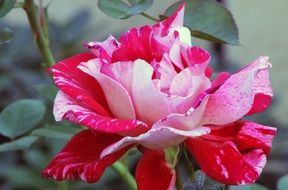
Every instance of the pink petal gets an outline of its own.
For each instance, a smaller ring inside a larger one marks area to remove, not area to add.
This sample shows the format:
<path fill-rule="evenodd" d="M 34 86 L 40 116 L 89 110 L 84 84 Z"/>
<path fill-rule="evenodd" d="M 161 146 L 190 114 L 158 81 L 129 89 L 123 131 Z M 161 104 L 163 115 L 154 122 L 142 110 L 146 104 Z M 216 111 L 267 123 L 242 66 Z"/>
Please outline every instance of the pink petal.
<path fill-rule="evenodd" d="M 210 80 L 204 75 L 195 75 L 191 69 L 192 68 L 187 68 L 178 73 L 178 74 L 173 80 L 171 84 L 170 90 L 171 96 L 169 98 L 171 113 L 177 113 L 184 114 L 190 110 L 199 106 L 207 94 L 205 93 L 204 95 L 204 93 L 211 85 Z M 186 95 L 184 96 L 178 96 L 180 95 Z M 182 92 L 182 94 L 180 93 L 178 92 Z"/>
<path fill-rule="evenodd" d="M 203 117 L 202 124 L 212 124 L 221 125 L 231 123 L 241 118 L 246 115 L 249 111 L 255 107 L 260 107 L 259 103 L 254 101 L 257 94 L 264 94 L 268 96 L 272 96 L 272 92 L 270 86 L 268 78 L 268 69 L 272 66 L 266 59 L 262 57 L 252 64 L 239 72 L 230 76 L 219 88 L 219 89 L 212 94 L 209 99 L 205 113 Z M 258 110 L 263 110 L 261 106 L 261 109 L 255 109 Z M 264 76 L 264 79 L 259 78 Z"/>
<path fill-rule="evenodd" d="M 272 98 L 273 94 L 269 78 L 269 72 L 266 70 L 260 70 L 257 74 L 256 79 L 253 85 L 253 89 L 256 95 L 254 98 L 253 106 L 250 110 L 248 114 L 248 115 L 252 115 L 252 114 L 264 111 L 270 105 Z M 243 69 L 244 71 L 246 70 L 250 70 L 254 68 L 259 64 L 265 64 L 270 66 L 271 68 L 271 65 L 268 60 L 268 57 L 261 57 Z"/>
<path fill-rule="evenodd" d="M 121 136 L 102 133 L 91 132 L 90 130 L 84 130 L 75 135 L 66 145 L 53 159 L 47 167 L 43 170 L 42 176 L 46 178 L 51 177 L 56 180 L 72 179 L 76 180 L 81 179 L 89 183 L 97 182 L 100 178 L 105 169 L 111 165 L 121 157 L 128 149 L 126 148 L 118 151 L 104 158 L 100 159 L 100 154 L 103 149 L 107 146 L 113 143 L 121 138 Z"/>
<path fill-rule="evenodd" d="M 193 75 L 190 68 L 187 68 L 183 70 L 174 77 L 171 83 L 170 89 L 169 90 L 170 94 L 175 95 L 181 96 L 183 97 L 188 95 L 193 89 L 194 85 L 192 81 L 193 81 Z"/>
<path fill-rule="evenodd" d="M 226 82 L 231 75 L 232 74 L 230 74 L 226 72 L 223 72 L 219 73 L 217 77 L 212 81 L 212 85 L 211 85 L 210 89 L 207 90 L 207 93 L 212 94 L 219 89 L 219 88 L 222 84 Z"/>
<path fill-rule="evenodd" d="M 183 58 L 182 54 L 183 53 L 181 52 L 186 50 L 186 47 L 182 47 L 183 44 L 180 43 L 179 40 L 175 40 L 175 41 L 171 46 L 171 47 L 169 51 L 169 57 L 170 59 L 173 63 L 176 71 L 179 72 L 188 66 Z"/>
<path fill-rule="evenodd" d="M 124 120 L 107 117 L 98 114 L 84 105 L 71 98 L 67 95 L 60 91 L 59 91 L 56 97 L 54 105 L 54 109 L 53 111 L 56 121 L 59 121 L 65 119 L 75 123 L 84 125 L 87 127 L 97 131 L 109 133 L 118 133 L 122 135 L 128 135 L 135 136 L 147 131 L 150 128 L 146 124 L 136 120 Z"/>
<path fill-rule="evenodd" d="M 210 128 L 206 127 L 199 127 L 200 122 L 208 99 L 206 97 L 199 106 L 195 109 L 190 109 L 186 114 L 182 114 L 174 113 L 169 115 L 165 118 L 158 122 L 154 124 L 152 128 L 148 131 L 138 136 L 130 137 L 125 137 L 119 141 L 108 147 L 103 151 L 101 157 L 109 154 L 124 147 L 134 144 L 140 144 L 148 148 L 158 150 L 165 149 L 165 148 L 177 145 L 182 142 L 188 137 L 194 137 L 204 135 L 210 133 Z"/>
<path fill-rule="evenodd" d="M 166 117 L 169 113 L 169 108 L 168 101 L 164 95 L 157 89 L 152 80 L 153 71 L 153 67 L 146 62 L 142 60 L 137 60 L 134 62 L 132 82 L 131 90 L 134 107 L 136 111 L 137 118 L 143 121 L 149 125 L 151 125 L 162 118 Z"/>
<path fill-rule="evenodd" d="M 107 40 L 106 40 L 103 42 L 96 42 L 98 41 L 86 43 L 85 46 L 90 49 L 91 49 L 92 53 L 97 57 L 100 58 L 101 62 L 106 64 L 111 63 L 111 58 L 114 51 L 118 48 L 119 44 L 116 39 L 112 36 L 110 35 Z"/>
<path fill-rule="evenodd" d="M 273 128 L 264 126 L 249 122 L 238 122 L 233 124 L 219 127 L 215 126 L 214 128 L 212 125 L 210 134 L 195 138 L 190 138 L 185 141 L 188 149 L 191 153 L 202 170 L 210 177 L 222 183 L 231 185 L 233 184 L 240 185 L 254 183 L 261 173 L 266 161 L 266 155 L 269 151 L 271 147 L 273 137 L 275 136 L 275 129 Z"/>
<path fill-rule="evenodd" d="M 188 131 L 180 130 L 171 127 L 163 126 L 154 126 L 156 127 L 152 127 L 152 129 L 147 132 L 136 137 L 125 137 L 119 141 L 113 144 L 108 147 L 101 153 L 101 157 L 104 157 L 118 150 L 123 148 L 134 144 L 138 144 L 142 145 L 147 148 L 157 150 L 162 150 L 169 147 L 177 145 L 184 141 L 187 137 L 194 137 L 204 135 L 209 133 L 210 129 L 206 127 L 198 127 Z"/>
<path fill-rule="evenodd" d="M 198 107 L 194 109 L 193 107 L 189 109 L 186 113 L 183 114 L 179 113 L 173 113 L 169 115 L 165 118 L 155 124 L 157 126 L 170 126 L 176 129 L 187 131 L 185 130 L 191 130 L 197 127 L 199 127 L 201 119 L 205 110 L 206 105 L 207 103 L 208 97 L 203 98 L 203 99 Z"/>
<path fill-rule="evenodd" d="M 127 89 L 116 80 L 115 80 L 108 75 L 108 76 L 100 71 L 102 70 L 100 69 L 104 69 L 108 67 L 109 70 L 110 65 L 102 65 L 102 64 L 98 59 L 94 59 L 87 62 L 83 62 L 79 67 L 82 71 L 90 75 L 96 79 L 100 85 L 103 91 L 110 109 L 113 114 L 116 118 L 123 119 L 135 119 L 136 116 L 130 95 Z M 122 65 L 127 63 L 128 66 L 130 66 L 128 69 L 126 66 L 128 72 L 132 64 L 128 62 L 120 63 L 122 62 L 118 63 L 113 63 L 117 65 L 121 64 Z M 121 77 L 121 73 L 119 73 L 124 70 L 120 68 L 120 72 L 116 73 L 117 77 Z"/>
<path fill-rule="evenodd" d="M 84 73 L 79 69 L 77 67 L 81 62 L 85 62 L 91 59 L 93 59 L 96 57 L 90 53 L 82 53 L 66 59 L 54 65 L 50 70 L 51 74 L 52 72 L 53 79 L 58 88 L 70 96 L 71 98 L 76 99 L 95 111 L 96 112 L 103 115 L 108 116 L 110 115 L 108 110 L 109 110 L 103 93 L 101 88 L 95 79 L 88 75 Z"/>
<path fill-rule="evenodd" d="M 157 71 L 160 73 L 160 78 L 159 83 L 161 91 L 164 92 L 168 93 L 169 89 L 174 78 L 177 74 L 177 73 L 174 68 L 173 64 L 169 58 L 168 54 L 166 53 L 164 54 L 163 55 L 162 59 L 159 63 L 159 67 Z"/>
<path fill-rule="evenodd" d="M 175 179 L 176 181 L 175 173 L 168 165 L 166 162 L 165 157 L 163 152 L 159 152 L 150 150 L 145 150 L 144 154 L 138 163 L 136 170 L 136 176 L 137 186 L 138 190 L 149 190 L 153 189 L 162 190 L 173 190 L 175 186 Z"/>

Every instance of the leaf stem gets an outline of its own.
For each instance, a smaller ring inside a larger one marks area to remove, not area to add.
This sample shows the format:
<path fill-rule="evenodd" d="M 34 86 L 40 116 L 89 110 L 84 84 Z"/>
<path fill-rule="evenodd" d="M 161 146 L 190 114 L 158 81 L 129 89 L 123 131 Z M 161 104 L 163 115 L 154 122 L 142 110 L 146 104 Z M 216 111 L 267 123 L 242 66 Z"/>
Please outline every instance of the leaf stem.
<path fill-rule="evenodd" d="M 25 0 L 24 2 L 23 9 L 25 10 L 27 17 L 29 21 L 30 27 L 33 33 L 36 40 L 36 43 L 41 54 L 45 64 L 45 68 L 48 68 L 55 64 L 55 60 L 49 47 L 49 39 L 45 37 L 45 34 L 42 27 L 41 26 L 38 16 L 37 9 L 36 5 L 35 5 L 33 0 Z"/>
<path fill-rule="evenodd" d="M 127 167 L 126 167 L 119 161 L 118 161 L 114 163 L 111 167 L 122 179 L 129 187 L 132 190 L 137 190 L 137 187 L 136 182 L 134 178 L 129 171 Z"/>
<path fill-rule="evenodd" d="M 160 22 L 161 20 L 153 17 L 143 12 L 139 14 L 141 14 L 141 15 L 151 20 L 156 22 Z"/>

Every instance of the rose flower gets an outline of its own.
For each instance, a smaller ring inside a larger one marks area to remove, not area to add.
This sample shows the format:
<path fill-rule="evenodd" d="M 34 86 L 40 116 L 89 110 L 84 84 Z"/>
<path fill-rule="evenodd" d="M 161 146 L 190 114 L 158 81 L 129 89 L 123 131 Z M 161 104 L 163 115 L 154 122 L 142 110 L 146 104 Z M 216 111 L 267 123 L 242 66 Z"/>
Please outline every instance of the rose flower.
<path fill-rule="evenodd" d="M 245 116 L 264 111 L 268 106 L 272 97 L 268 71 L 271 66 L 267 57 L 261 57 L 234 74 L 220 73 L 214 80 L 210 80 L 213 70 L 207 66 L 211 58 L 207 51 L 199 47 L 191 45 L 190 31 L 183 26 L 184 6 L 182 4 L 174 14 L 165 20 L 154 25 L 131 29 L 120 37 L 118 42 L 112 35 L 105 42 L 90 42 L 85 45 L 91 51 L 82 53 L 61 61 L 51 68 L 53 79 L 59 90 L 54 105 L 54 115 L 56 120 L 60 121 L 65 119 L 88 128 L 75 135 L 68 143 L 53 159 L 43 172 L 43 177 L 51 177 L 56 180 L 71 179 L 81 179 L 87 182 L 97 182 L 106 168 L 111 165 L 127 152 L 130 148 L 139 147 L 143 154 L 137 165 L 135 175 L 138 189 L 155 189 L 160 190 L 173 189 L 175 185 L 175 172 L 165 160 L 164 149 L 183 144 L 188 150 L 206 175 L 224 184 L 246 184 L 253 183 L 261 173 L 266 161 L 276 129 L 241 119 Z"/>

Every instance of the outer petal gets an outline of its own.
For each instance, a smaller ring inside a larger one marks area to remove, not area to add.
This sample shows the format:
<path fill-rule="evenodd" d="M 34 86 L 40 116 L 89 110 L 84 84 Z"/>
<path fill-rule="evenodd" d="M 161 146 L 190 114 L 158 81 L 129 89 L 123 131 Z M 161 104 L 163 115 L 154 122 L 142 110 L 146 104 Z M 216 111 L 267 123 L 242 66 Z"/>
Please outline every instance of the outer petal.
<path fill-rule="evenodd" d="M 103 74 L 101 70 L 105 68 L 106 67 L 98 60 L 100 59 L 94 59 L 87 62 L 83 62 L 79 67 L 82 71 L 94 77 L 98 82 L 102 88 L 108 104 L 111 111 L 116 118 L 125 119 L 135 119 L 135 113 L 131 99 L 127 89 L 117 81 L 110 77 L 109 75 Z M 131 65 L 128 61 L 127 65 Z M 106 66 L 107 67 L 109 67 L 109 65 Z M 126 63 L 125 61 L 124 64 Z"/>
<path fill-rule="evenodd" d="M 91 109 L 98 113 L 106 116 L 110 115 L 108 110 L 109 110 L 104 96 L 101 88 L 95 79 L 88 75 L 83 72 L 79 69 L 77 67 L 81 62 L 85 62 L 91 59 L 93 59 L 96 57 L 91 53 L 82 53 L 66 59 L 58 63 L 50 69 L 53 76 L 53 79 L 58 88 L 59 88 L 64 92 L 70 96 L 71 98 L 76 99 L 80 101 Z"/>
<path fill-rule="evenodd" d="M 165 157 L 163 152 L 151 151 L 153 150 L 148 150 L 144 152 L 144 154 L 141 159 L 138 163 L 136 170 L 136 178 L 138 190 L 149 190 L 153 189 L 162 190 L 173 190 L 175 185 L 175 179 L 176 181 L 175 173 L 168 165 L 166 162 Z"/>
<path fill-rule="evenodd" d="M 242 152 L 248 151 L 249 149 L 256 148 L 262 148 L 266 155 L 270 152 L 272 141 L 276 134 L 276 128 L 260 125 L 256 123 L 250 122 L 246 122 L 240 123 L 241 127 L 235 139 L 235 143 L 237 144 L 239 150 Z"/>
<path fill-rule="evenodd" d="M 73 122 L 84 125 L 90 128 L 101 132 L 112 133 L 118 133 L 124 135 L 128 135 L 135 136 L 147 131 L 149 129 L 147 125 L 139 121 L 135 120 L 124 120 L 118 119 L 102 116 L 96 113 L 92 110 L 88 108 L 84 105 L 72 99 L 61 91 L 59 91 L 56 97 L 54 105 L 54 109 L 53 111 L 56 121 L 59 121 L 63 119 L 66 119 Z"/>
<path fill-rule="evenodd" d="M 117 135 L 113 135 L 109 134 L 92 132 L 90 130 L 86 130 L 80 132 L 72 138 L 64 148 L 54 157 L 52 161 L 44 170 L 42 174 L 43 177 L 51 177 L 56 180 L 71 179 L 81 179 L 89 183 L 96 182 L 99 180 L 104 170 L 112 164 L 122 156 L 127 150 L 127 148 L 118 151 L 104 158 L 100 159 L 99 155 L 104 148 L 114 142 L 120 139 L 121 137 Z"/>
<path fill-rule="evenodd" d="M 136 137 L 124 137 L 124 138 L 108 147 L 102 152 L 101 157 L 104 157 L 118 150 L 131 145 L 136 144 L 140 144 L 147 148 L 153 149 L 156 150 L 160 150 L 173 146 L 177 145 L 182 142 L 188 137 L 194 137 L 204 135 L 209 133 L 211 129 L 204 127 L 198 127 L 194 129 L 187 131 L 179 130 L 171 127 L 163 126 L 155 126 L 150 130 L 146 133 L 140 135 Z"/>
<path fill-rule="evenodd" d="M 204 116 L 201 124 L 212 124 L 221 125 L 231 123 L 241 118 L 246 115 L 249 111 L 255 107 L 259 107 L 259 103 L 254 105 L 254 100 L 257 94 L 264 94 L 268 96 L 272 96 L 271 87 L 270 89 L 269 81 L 267 78 L 268 74 L 268 70 L 272 65 L 266 60 L 268 59 L 260 58 L 255 62 L 251 64 L 251 65 L 237 73 L 230 76 L 219 88 L 219 89 L 210 96 Z M 266 77 L 264 81 L 259 77 L 263 76 L 263 72 Z M 263 110 L 264 106 L 260 109 L 255 110 Z"/>
<path fill-rule="evenodd" d="M 219 127 L 211 127 L 212 130 L 210 134 L 197 138 L 190 138 L 185 141 L 188 149 L 192 154 L 202 170 L 210 177 L 222 183 L 229 184 L 247 184 L 252 183 L 259 177 L 266 162 L 266 155 L 269 151 L 271 147 L 273 137 L 275 136 L 275 129 L 270 127 L 263 126 L 249 122 L 238 122 L 230 125 Z"/>
<path fill-rule="evenodd" d="M 255 82 L 253 86 L 253 89 L 256 94 L 256 96 L 254 98 L 253 106 L 248 113 L 248 115 L 264 111 L 269 106 L 272 99 L 273 94 L 269 78 L 269 74 L 267 70 L 260 70 L 257 75 L 256 78 Z M 242 70 L 249 70 L 254 68 L 257 67 L 258 64 L 270 64 L 268 61 L 268 57 L 261 57 L 259 58 L 251 64 L 249 65 L 245 68 Z"/>

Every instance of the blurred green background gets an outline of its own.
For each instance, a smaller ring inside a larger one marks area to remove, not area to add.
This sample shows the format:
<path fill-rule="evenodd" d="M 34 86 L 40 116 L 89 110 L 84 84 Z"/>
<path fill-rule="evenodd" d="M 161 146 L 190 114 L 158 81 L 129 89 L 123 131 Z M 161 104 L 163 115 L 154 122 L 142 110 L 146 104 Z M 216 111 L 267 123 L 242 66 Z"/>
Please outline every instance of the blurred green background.
<path fill-rule="evenodd" d="M 198 44 L 207 48 L 213 56 L 213 63 L 215 68 L 234 71 L 238 68 L 251 62 L 262 54 L 270 57 L 270 61 L 273 65 L 271 72 L 271 79 L 275 97 L 272 106 L 264 113 L 259 114 L 251 119 L 260 123 L 278 127 L 278 135 L 274 143 L 273 149 L 267 165 L 259 181 L 270 189 L 276 189 L 276 184 L 278 179 L 288 173 L 288 94 L 287 82 L 288 78 L 288 36 L 288 10 L 288 1 L 284 0 L 271 1 L 265 0 L 242 1 L 238 0 L 225 0 L 225 4 L 232 12 L 239 28 L 241 46 L 217 45 L 201 40 L 193 38 L 193 44 Z M 136 16 L 126 20 L 118 20 L 107 16 L 98 9 L 96 0 L 83 1 L 75 0 L 57 0 L 52 1 L 44 0 L 45 5 L 49 3 L 49 11 L 51 48 L 57 60 L 59 60 L 84 50 L 82 46 L 83 42 L 95 41 L 101 41 L 107 38 L 109 34 L 117 36 L 133 26 L 140 26 L 146 24 L 153 24 L 153 22 L 141 16 Z M 40 66 L 41 58 L 35 46 L 25 13 L 20 9 L 13 9 L 5 18 L 0 20 L 0 26 L 7 26 L 13 31 L 14 37 L 10 44 L 0 44 L 0 110 L 13 101 L 22 98 L 41 98 L 32 86 L 49 82 L 49 78 Z M 60 140 L 53 140 L 52 147 L 47 146 L 47 141 L 42 142 L 43 146 L 32 147 L 27 153 L 20 152 L 0 153 L 0 189 L 6 190 L 19 189 L 62 189 L 55 183 L 50 181 L 42 180 L 38 174 L 52 155 L 65 144 Z M 121 184 L 112 171 L 108 170 L 104 178 L 109 178 L 108 182 L 103 180 L 102 184 L 89 186 L 79 183 L 76 189 L 109 189 L 119 189 Z M 154 5 L 146 12 L 156 17 L 165 11 L 168 6 L 175 2 L 175 0 L 155 0 Z M 48 155 L 40 154 L 38 150 L 44 148 L 51 150 Z M 110 177 L 115 181 L 116 187 L 111 184 Z M 1 142 L 7 142 L 5 138 L 1 136 Z"/>

